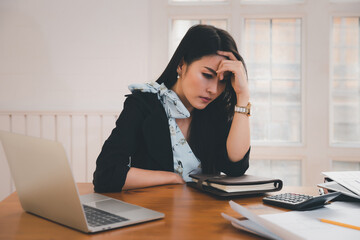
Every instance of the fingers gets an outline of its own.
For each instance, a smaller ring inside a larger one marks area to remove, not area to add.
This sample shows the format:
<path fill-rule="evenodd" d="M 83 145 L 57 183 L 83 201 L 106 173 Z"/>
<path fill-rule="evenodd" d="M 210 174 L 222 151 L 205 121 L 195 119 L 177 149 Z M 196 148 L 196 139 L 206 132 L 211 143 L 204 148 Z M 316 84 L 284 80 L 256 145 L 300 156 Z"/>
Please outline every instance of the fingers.
<path fill-rule="evenodd" d="M 220 63 L 216 72 L 218 77 L 220 81 L 223 80 L 227 73 L 231 73 L 231 84 L 236 94 L 245 93 L 243 92 L 248 92 L 247 76 L 244 64 L 239 60 L 238 60 L 232 52 L 222 51 L 217 51 L 217 54 L 220 56 L 226 57 L 226 59 L 223 59 Z"/>
<path fill-rule="evenodd" d="M 223 80 L 224 78 L 224 73 L 228 71 L 235 75 L 241 76 L 242 75 L 245 73 L 245 69 L 243 63 L 237 59 L 233 53 L 228 51 L 217 51 L 217 53 L 218 55 L 226 57 L 228 60 L 222 60 L 219 66 L 217 71 L 219 79 L 219 80 Z"/>
<path fill-rule="evenodd" d="M 237 75 L 241 74 L 243 71 L 242 63 L 240 61 L 224 60 L 220 62 L 220 64 L 217 71 L 219 79 L 222 80 L 223 80 L 225 71 L 226 72 L 229 72 Z"/>
<path fill-rule="evenodd" d="M 238 61 L 238 60 L 234 55 L 232 52 L 222 51 L 217 51 L 218 54 L 229 58 L 229 59 L 234 61 Z"/>
<path fill-rule="evenodd" d="M 226 72 L 234 72 L 233 66 L 233 62 L 229 60 L 223 60 L 220 64 L 217 71 L 219 79 L 219 80 L 223 80 L 224 78 L 225 71 Z"/>
<path fill-rule="evenodd" d="M 219 80 L 223 80 L 224 78 L 225 71 L 226 72 L 234 72 L 234 68 L 233 63 L 232 64 L 229 60 L 223 60 L 220 64 L 218 68 L 217 72 L 219 79 Z M 229 61 L 230 62 L 227 62 L 225 61 Z"/>

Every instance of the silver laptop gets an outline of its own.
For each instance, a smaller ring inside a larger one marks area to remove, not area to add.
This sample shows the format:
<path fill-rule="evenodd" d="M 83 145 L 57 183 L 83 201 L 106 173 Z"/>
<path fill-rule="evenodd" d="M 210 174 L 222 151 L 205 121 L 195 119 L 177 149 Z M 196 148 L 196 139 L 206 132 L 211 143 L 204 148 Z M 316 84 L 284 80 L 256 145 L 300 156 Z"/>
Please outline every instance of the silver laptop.
<path fill-rule="evenodd" d="M 103 195 L 94 193 L 80 196 L 71 171 L 63 146 L 58 142 L 0 131 L 0 140 L 2 144 L 22 207 L 25 211 L 84 232 L 97 232 L 147 221 L 163 218 L 165 214 L 123 202 Z"/>

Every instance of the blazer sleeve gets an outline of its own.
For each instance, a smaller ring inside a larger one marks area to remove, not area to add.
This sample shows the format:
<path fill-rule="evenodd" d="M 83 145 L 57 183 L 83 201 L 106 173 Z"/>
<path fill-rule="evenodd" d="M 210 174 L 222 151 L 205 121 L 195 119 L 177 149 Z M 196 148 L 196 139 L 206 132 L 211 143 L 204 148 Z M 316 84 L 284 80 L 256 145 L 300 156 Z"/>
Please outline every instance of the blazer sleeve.
<path fill-rule="evenodd" d="M 136 150 L 141 132 L 140 131 L 142 123 L 144 118 L 144 114 L 138 101 L 131 94 L 125 101 L 123 110 L 116 122 L 116 126 L 109 137 L 105 142 L 99 155 L 96 162 L 96 169 L 93 175 L 94 192 L 117 192 L 121 191 L 126 179 L 127 174 L 129 170 L 129 158 Z"/>
<path fill-rule="evenodd" d="M 226 146 L 226 142 L 230 129 L 231 125 L 230 121 L 227 125 L 226 123 L 226 129 L 223 133 L 221 137 L 221 142 L 219 142 L 218 150 L 219 148 L 220 150 L 217 155 L 217 169 L 229 176 L 240 176 L 244 175 L 246 171 L 249 167 L 249 160 L 251 147 L 249 148 L 247 152 L 241 160 L 237 162 L 233 162 L 229 159 Z"/>
<path fill-rule="evenodd" d="M 227 154 L 227 152 L 225 149 L 225 156 L 222 158 L 226 160 L 225 161 L 221 163 L 221 168 L 224 173 L 229 176 L 240 176 L 244 175 L 246 171 L 249 167 L 249 159 L 251 147 L 249 149 L 243 158 L 243 159 L 237 162 L 232 162 L 229 158 Z"/>

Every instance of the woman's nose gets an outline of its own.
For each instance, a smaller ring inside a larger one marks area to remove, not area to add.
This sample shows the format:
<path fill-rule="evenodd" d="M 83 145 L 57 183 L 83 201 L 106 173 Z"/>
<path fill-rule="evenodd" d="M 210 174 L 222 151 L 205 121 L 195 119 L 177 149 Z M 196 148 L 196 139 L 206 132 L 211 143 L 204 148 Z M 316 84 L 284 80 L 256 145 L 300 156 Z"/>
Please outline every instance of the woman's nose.
<path fill-rule="evenodd" d="M 207 87 L 207 91 L 212 94 L 216 94 L 218 90 L 218 83 L 217 79 L 212 80 L 214 81 L 210 81 Z"/>

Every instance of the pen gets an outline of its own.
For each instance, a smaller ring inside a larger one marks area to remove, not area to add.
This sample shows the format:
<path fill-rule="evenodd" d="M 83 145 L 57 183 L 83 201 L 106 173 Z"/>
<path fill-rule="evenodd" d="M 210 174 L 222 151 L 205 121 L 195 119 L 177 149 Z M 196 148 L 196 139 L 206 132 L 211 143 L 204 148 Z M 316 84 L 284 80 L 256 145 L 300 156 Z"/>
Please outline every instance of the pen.
<path fill-rule="evenodd" d="M 345 227 L 357 230 L 360 230 L 360 227 L 348 224 L 338 222 L 330 220 L 324 219 L 318 219 L 322 222 L 332 224 L 339 226 Z"/>

